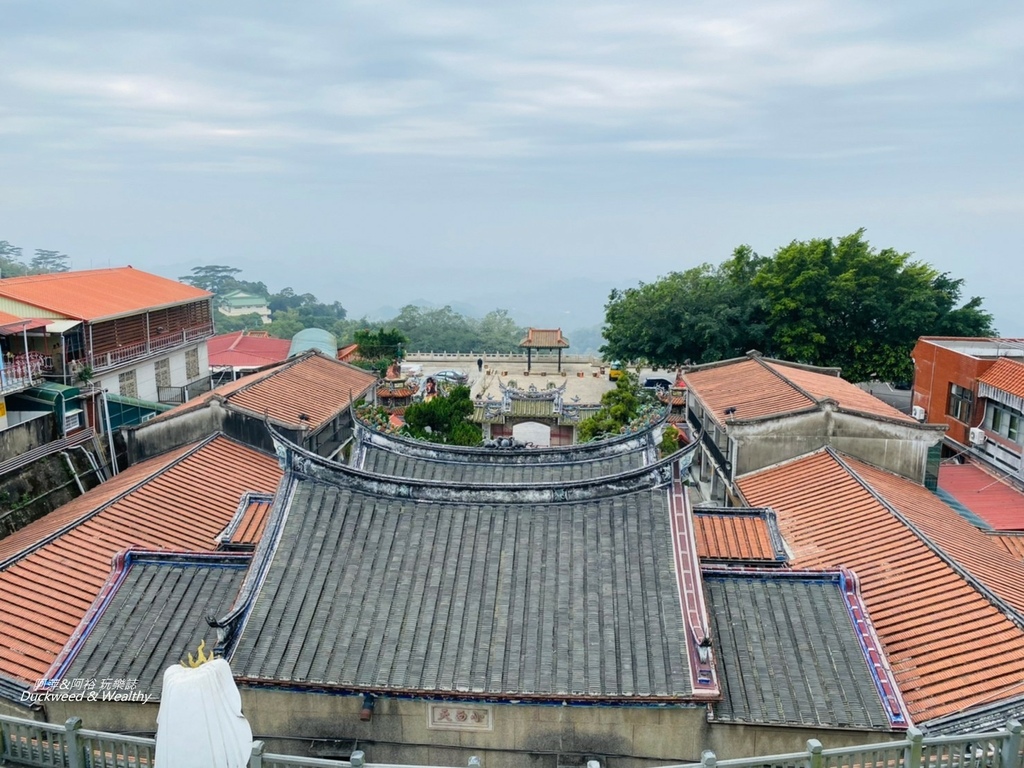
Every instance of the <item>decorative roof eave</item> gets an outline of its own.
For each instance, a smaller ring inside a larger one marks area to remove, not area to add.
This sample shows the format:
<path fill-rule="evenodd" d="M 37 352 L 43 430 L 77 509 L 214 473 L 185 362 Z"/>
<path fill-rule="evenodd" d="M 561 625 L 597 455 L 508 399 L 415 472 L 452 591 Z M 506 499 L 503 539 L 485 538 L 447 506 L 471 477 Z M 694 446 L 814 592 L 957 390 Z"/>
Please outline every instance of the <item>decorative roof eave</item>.
<path fill-rule="evenodd" d="M 344 485 L 372 495 L 420 501 L 441 501 L 475 503 L 522 503 L 539 504 L 580 501 L 614 496 L 667 486 L 672 482 L 673 472 L 688 469 L 698 445 L 696 441 L 677 452 L 652 464 L 617 474 L 568 482 L 560 481 L 534 484 L 527 487 L 517 483 L 502 483 L 456 486 L 448 482 L 383 476 L 332 461 L 304 449 L 288 440 L 268 424 L 278 456 L 286 473 L 296 474 L 336 485 Z"/>
<path fill-rule="evenodd" d="M 706 704 L 712 699 L 695 694 L 641 694 L 597 695 L 584 693 L 562 692 L 553 693 L 513 692 L 506 693 L 456 689 L 446 690 L 421 689 L 320 682 L 289 681 L 235 675 L 236 684 L 253 688 L 285 689 L 290 691 L 315 692 L 328 694 L 360 696 L 364 695 L 443 702 L 472 702 L 502 704 L 564 704 L 630 706 L 697 706 Z"/>
<path fill-rule="evenodd" d="M 844 567 L 838 569 L 816 570 L 799 569 L 793 570 L 783 570 L 764 568 L 724 568 L 706 567 L 701 569 L 704 575 L 726 578 L 763 577 L 762 578 L 819 581 L 830 581 L 838 584 L 862 651 L 890 725 L 893 730 L 906 730 L 911 724 L 909 713 L 875 629 L 869 618 L 861 596 L 859 580 L 852 571 Z"/>
<path fill-rule="evenodd" d="M 667 409 L 661 419 L 634 433 L 625 434 L 603 440 L 567 446 L 557 446 L 545 448 L 535 448 L 520 454 L 511 454 L 506 451 L 497 452 L 493 449 L 429 443 L 411 438 L 379 431 L 359 417 L 353 401 L 350 407 L 355 428 L 355 442 L 365 440 L 371 442 L 374 446 L 411 456 L 437 459 L 440 453 L 448 454 L 452 460 L 475 461 L 492 457 L 497 453 L 503 457 L 518 456 L 530 457 L 526 463 L 547 463 L 545 459 L 559 462 L 569 460 L 575 455 L 580 455 L 582 460 L 617 455 L 653 445 L 653 432 L 663 424 L 668 415 Z"/>
<path fill-rule="evenodd" d="M 912 419 L 878 414 L 840 406 L 834 399 L 828 398 L 816 399 L 810 407 L 796 410 L 767 414 L 760 416 L 748 418 L 729 418 L 720 423 L 717 419 L 717 415 L 708 410 L 709 415 L 721 426 L 730 427 L 754 426 L 768 422 L 829 410 L 833 412 L 911 429 L 920 432 L 929 432 L 944 433 L 947 429 L 946 424 L 934 423 L 923 423 Z"/>

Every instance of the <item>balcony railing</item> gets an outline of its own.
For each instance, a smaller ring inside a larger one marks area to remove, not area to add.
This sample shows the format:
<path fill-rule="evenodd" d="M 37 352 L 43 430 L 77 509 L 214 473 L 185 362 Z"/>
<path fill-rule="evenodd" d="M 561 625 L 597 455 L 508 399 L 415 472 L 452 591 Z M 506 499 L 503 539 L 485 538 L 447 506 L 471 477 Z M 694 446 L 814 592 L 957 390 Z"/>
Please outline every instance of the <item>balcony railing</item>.
<path fill-rule="evenodd" d="M 195 342 L 213 336 L 213 324 L 187 328 L 177 332 L 153 337 L 146 341 L 123 346 L 111 351 L 88 356 L 79 364 L 87 364 L 96 372 L 102 371 Z"/>
<path fill-rule="evenodd" d="M 666 768 L 1024 768 L 1020 723 L 1010 719 L 1001 730 L 982 733 L 925 737 L 919 729 L 911 727 L 904 740 L 847 747 L 825 749 L 818 739 L 810 739 L 804 752 L 722 760 L 710 751 L 704 752 L 701 762 L 670 766 Z M 70 718 L 63 726 L 0 715 L 0 763 L 22 766 L 66 766 L 70 768 L 150 768 L 154 765 L 155 739 L 82 729 L 80 718 Z M 352 752 L 349 762 L 265 753 L 263 742 L 253 741 L 249 768 L 398 768 L 387 764 L 367 763 L 362 751 Z M 468 768 L 480 768 L 481 762 L 476 756 L 468 759 Z M 523 763 L 530 762 L 525 754 Z"/>

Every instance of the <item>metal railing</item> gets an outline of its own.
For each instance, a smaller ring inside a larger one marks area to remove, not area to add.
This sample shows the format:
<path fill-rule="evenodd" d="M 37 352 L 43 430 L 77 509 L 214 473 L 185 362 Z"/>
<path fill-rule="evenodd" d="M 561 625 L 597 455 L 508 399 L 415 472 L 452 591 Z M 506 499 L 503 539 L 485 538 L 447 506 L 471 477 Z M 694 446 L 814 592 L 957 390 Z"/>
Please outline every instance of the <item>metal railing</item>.
<path fill-rule="evenodd" d="M 139 342 L 123 346 L 105 353 L 95 354 L 87 357 L 85 361 L 94 371 L 101 371 L 168 350 L 176 348 L 213 335 L 213 324 L 206 324 L 163 335 L 152 337 L 146 341 Z"/>
<path fill-rule="evenodd" d="M 1024 761 L 1022 752 L 1021 723 L 1011 720 L 999 731 L 986 733 L 925 737 L 919 729 L 910 727 L 905 740 L 850 747 L 825 749 L 818 739 L 808 740 L 805 752 L 734 759 L 718 760 L 714 752 L 705 752 L 700 763 L 683 764 L 664 768 L 1022 768 Z"/>
<path fill-rule="evenodd" d="M 806 752 L 720 760 L 710 751 L 704 753 L 701 762 L 675 765 L 664 768 L 1023 768 L 1021 723 L 1011 720 L 1000 730 L 986 733 L 925 737 L 919 729 L 910 727 L 905 740 L 848 747 L 825 749 L 818 739 L 808 740 Z M 69 718 L 64 726 L 0 715 L 0 763 L 21 766 L 75 768 L 150 768 L 154 763 L 156 739 L 82 729 L 80 718 Z M 265 753 L 263 741 L 253 741 L 249 768 L 420 768 L 424 767 L 365 762 L 363 751 L 354 751 L 348 761 Z M 470 757 L 468 768 L 480 768 L 479 758 Z"/>

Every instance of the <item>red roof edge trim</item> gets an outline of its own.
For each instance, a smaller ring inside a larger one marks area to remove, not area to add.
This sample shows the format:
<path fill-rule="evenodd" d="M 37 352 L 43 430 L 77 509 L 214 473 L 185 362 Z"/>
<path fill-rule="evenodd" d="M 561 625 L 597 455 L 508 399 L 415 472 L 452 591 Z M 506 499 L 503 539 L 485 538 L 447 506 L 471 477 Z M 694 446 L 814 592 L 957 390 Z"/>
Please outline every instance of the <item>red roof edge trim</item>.
<path fill-rule="evenodd" d="M 910 724 L 908 709 L 901 695 L 894 675 L 889 665 L 880 640 L 869 618 L 861 596 L 859 578 L 850 570 L 842 566 L 840 570 L 840 583 L 847 609 L 856 631 L 859 640 L 887 715 L 894 730 L 906 730 Z"/>

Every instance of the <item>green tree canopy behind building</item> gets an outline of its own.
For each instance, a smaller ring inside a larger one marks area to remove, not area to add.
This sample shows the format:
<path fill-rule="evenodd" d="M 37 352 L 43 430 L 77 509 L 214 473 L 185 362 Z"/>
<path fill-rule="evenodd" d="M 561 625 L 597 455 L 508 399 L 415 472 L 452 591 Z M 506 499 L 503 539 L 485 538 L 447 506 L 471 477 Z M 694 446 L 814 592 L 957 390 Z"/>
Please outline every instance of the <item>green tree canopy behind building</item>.
<path fill-rule="evenodd" d="M 635 288 L 613 291 L 606 306 L 605 344 L 601 352 L 607 357 L 665 366 L 707 362 L 739 356 L 754 347 L 771 356 L 816 365 L 841 367 L 845 378 L 856 381 L 874 378 L 893 381 L 909 381 L 914 366 L 908 354 L 921 335 L 993 335 L 992 319 L 977 296 L 960 305 L 963 282 L 893 249 L 874 250 L 859 231 L 841 238 L 795 241 L 777 250 L 772 257 L 761 257 L 746 246 L 738 248 L 730 259 L 715 267 L 706 264 Z"/>

